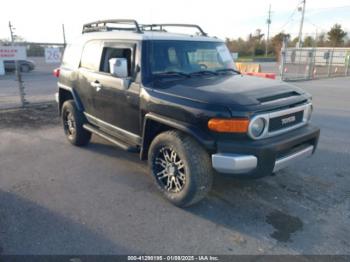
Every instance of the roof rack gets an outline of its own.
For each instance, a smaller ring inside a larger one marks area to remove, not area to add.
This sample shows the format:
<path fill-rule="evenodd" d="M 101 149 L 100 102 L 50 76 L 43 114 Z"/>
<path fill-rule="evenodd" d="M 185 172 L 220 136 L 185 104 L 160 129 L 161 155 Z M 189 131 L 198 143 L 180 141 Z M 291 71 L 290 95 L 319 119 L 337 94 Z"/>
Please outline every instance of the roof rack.
<path fill-rule="evenodd" d="M 83 25 L 83 28 L 82 33 L 96 32 L 100 32 L 116 30 L 133 31 L 137 33 L 142 33 L 142 31 L 139 25 L 136 20 L 126 19 L 111 19 L 109 20 L 101 20 L 94 22 L 88 23 Z M 125 25 L 126 24 L 134 25 L 134 27 L 128 28 L 121 27 L 107 26 L 107 24 Z"/>
<path fill-rule="evenodd" d="M 163 28 L 166 27 L 184 27 L 193 28 L 197 29 L 202 36 L 207 36 L 207 35 L 200 26 L 193 24 L 143 24 L 142 26 L 141 24 L 141 29 L 145 31 L 161 31 L 165 32 L 167 31 Z M 154 29 L 157 28 L 158 26 L 158 29 Z"/>
<path fill-rule="evenodd" d="M 138 33 L 143 33 L 143 31 L 156 31 L 167 32 L 163 27 L 181 27 L 194 28 L 198 30 L 199 34 L 203 36 L 207 36 L 207 35 L 200 26 L 193 24 L 170 24 L 172 23 L 164 24 L 145 24 L 139 25 L 136 20 L 128 19 L 111 19 L 107 20 L 101 20 L 89 23 L 83 25 L 82 33 L 97 32 L 103 32 L 116 30 L 127 31 L 132 31 Z M 134 26 L 129 28 L 125 27 L 119 27 L 113 25 L 132 25 Z"/>

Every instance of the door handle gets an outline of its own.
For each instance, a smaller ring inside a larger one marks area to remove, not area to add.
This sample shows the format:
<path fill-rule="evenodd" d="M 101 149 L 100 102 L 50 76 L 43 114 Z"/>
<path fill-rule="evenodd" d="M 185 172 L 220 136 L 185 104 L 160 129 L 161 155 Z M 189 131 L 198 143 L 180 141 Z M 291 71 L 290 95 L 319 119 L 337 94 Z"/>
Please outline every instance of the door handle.
<path fill-rule="evenodd" d="M 90 82 L 90 85 L 95 88 L 96 88 L 96 91 L 100 91 L 102 87 L 102 85 L 97 81 L 92 81 L 94 82 Z"/>

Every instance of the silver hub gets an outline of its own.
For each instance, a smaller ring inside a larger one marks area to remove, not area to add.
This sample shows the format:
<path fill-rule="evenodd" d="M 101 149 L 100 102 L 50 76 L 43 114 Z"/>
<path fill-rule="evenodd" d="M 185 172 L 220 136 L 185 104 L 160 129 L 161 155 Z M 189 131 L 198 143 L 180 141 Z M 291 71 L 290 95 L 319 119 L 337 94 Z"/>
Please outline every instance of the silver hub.
<path fill-rule="evenodd" d="M 71 136 L 75 134 L 75 121 L 74 117 L 72 113 L 68 111 L 65 116 L 64 120 L 64 124 L 69 136 Z"/>
<path fill-rule="evenodd" d="M 184 162 L 180 158 L 173 148 L 169 147 L 164 147 L 159 150 L 154 163 L 154 172 L 156 176 L 158 183 L 165 189 L 170 192 L 174 193 L 178 193 L 183 189 L 186 182 L 185 167 Z"/>

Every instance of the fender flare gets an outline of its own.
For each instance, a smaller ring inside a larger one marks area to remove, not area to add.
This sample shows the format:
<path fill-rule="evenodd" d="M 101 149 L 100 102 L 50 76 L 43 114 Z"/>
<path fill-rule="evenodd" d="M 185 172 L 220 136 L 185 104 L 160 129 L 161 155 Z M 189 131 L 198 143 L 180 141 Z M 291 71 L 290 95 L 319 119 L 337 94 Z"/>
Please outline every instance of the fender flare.
<path fill-rule="evenodd" d="M 61 109 L 63 102 L 61 102 L 61 94 L 60 90 L 64 90 L 70 92 L 70 93 L 72 96 L 78 110 L 82 112 L 84 111 L 84 108 L 80 99 L 77 93 L 72 87 L 59 83 L 58 84 L 58 89 L 59 87 L 58 96 L 59 110 Z"/>
<path fill-rule="evenodd" d="M 149 146 L 154 137 L 150 136 L 149 132 L 150 132 L 149 128 L 151 121 L 153 121 L 165 126 L 181 131 L 187 134 L 192 137 L 198 142 L 206 149 L 210 151 L 216 149 L 216 144 L 214 139 L 208 133 L 201 129 L 188 123 L 180 121 L 175 120 L 161 115 L 153 113 L 147 113 L 144 117 L 143 125 L 142 138 L 142 142 L 140 156 L 141 159 L 146 159 L 147 154 Z"/>

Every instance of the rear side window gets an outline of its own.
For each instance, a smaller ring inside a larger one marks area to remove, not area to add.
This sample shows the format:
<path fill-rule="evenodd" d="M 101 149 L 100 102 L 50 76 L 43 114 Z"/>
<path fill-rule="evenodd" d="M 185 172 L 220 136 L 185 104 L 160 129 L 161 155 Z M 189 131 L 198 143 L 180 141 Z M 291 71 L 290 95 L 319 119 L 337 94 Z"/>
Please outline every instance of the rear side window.
<path fill-rule="evenodd" d="M 81 54 L 81 45 L 76 43 L 74 44 L 70 44 L 66 46 L 63 57 L 62 62 L 62 66 L 74 69 L 79 67 L 79 65 Z"/>
<path fill-rule="evenodd" d="M 91 70 L 98 71 L 100 63 L 101 55 L 101 43 L 98 41 L 90 41 L 85 44 L 82 55 L 81 60 L 80 66 L 87 69 Z"/>

